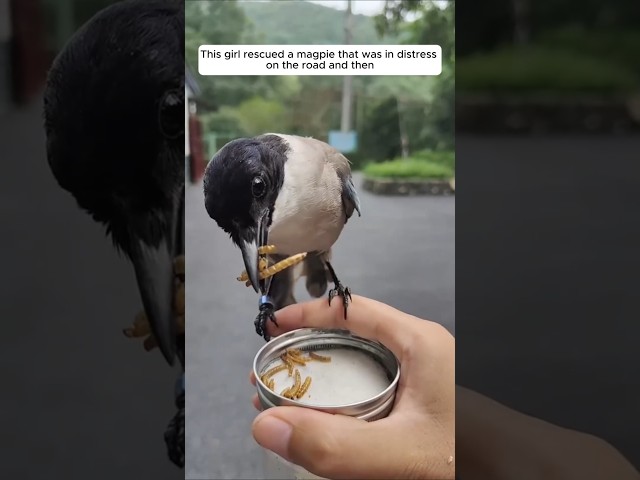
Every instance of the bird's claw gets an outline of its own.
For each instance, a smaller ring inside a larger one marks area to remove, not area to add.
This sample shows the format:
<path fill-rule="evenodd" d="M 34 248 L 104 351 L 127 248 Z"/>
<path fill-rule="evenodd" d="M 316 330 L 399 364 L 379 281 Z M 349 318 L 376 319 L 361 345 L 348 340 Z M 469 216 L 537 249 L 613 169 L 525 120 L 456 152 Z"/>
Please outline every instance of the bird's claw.
<path fill-rule="evenodd" d="M 277 328 L 278 324 L 275 317 L 275 310 L 273 304 L 269 301 L 264 301 L 264 299 L 260 305 L 260 309 L 254 323 L 256 329 L 256 333 L 264 338 L 268 342 L 270 338 L 266 328 L 267 321 L 272 321 Z"/>
<path fill-rule="evenodd" d="M 347 318 L 347 311 L 348 307 L 352 300 L 350 287 L 345 287 L 339 282 L 335 283 L 335 287 L 330 290 L 328 296 L 328 302 L 330 306 L 334 297 L 338 296 L 342 297 L 344 310 L 344 315 L 345 321 Z"/>

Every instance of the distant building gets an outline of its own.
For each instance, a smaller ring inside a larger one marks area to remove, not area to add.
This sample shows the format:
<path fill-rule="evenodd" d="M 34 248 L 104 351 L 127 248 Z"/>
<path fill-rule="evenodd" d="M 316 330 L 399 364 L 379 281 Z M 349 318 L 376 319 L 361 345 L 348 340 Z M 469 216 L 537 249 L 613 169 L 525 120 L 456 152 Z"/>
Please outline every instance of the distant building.
<path fill-rule="evenodd" d="M 46 78 L 46 73 L 54 57 L 62 48 L 75 31 L 98 11 L 120 0 L 0 0 L 0 114 L 9 110 L 12 106 L 29 102 L 40 94 Z"/>
<path fill-rule="evenodd" d="M 8 111 L 13 105 L 30 101 L 39 93 L 46 77 L 46 71 L 51 58 L 47 51 L 46 40 L 46 31 L 43 6 L 41 0 L 0 0 L 0 113 Z"/>

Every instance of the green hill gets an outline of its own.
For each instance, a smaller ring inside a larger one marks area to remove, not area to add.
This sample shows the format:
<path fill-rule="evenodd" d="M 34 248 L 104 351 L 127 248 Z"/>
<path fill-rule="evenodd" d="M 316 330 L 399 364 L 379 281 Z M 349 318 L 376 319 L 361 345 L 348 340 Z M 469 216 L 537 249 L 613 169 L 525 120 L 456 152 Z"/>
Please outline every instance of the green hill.
<path fill-rule="evenodd" d="M 238 4 L 244 11 L 251 23 L 247 30 L 251 31 L 251 35 L 258 44 L 310 44 L 314 45 L 329 44 L 344 44 L 344 12 L 331 8 L 301 0 L 280 1 L 276 0 L 268 2 L 239 2 Z M 362 15 L 353 15 L 353 44 L 394 44 L 398 43 L 394 37 L 379 38 L 375 30 L 373 17 Z"/>

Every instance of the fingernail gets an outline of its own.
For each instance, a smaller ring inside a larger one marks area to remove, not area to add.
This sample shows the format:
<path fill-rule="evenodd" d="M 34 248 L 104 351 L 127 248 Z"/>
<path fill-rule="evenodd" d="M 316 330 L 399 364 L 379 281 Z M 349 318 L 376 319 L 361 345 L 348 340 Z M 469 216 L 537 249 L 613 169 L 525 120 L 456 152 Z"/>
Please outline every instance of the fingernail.
<path fill-rule="evenodd" d="M 257 421 L 254 427 L 254 436 L 257 442 L 263 447 L 270 450 L 284 458 L 288 458 L 288 448 L 290 439 L 292 432 L 292 426 L 286 422 L 273 415 L 266 415 Z"/>

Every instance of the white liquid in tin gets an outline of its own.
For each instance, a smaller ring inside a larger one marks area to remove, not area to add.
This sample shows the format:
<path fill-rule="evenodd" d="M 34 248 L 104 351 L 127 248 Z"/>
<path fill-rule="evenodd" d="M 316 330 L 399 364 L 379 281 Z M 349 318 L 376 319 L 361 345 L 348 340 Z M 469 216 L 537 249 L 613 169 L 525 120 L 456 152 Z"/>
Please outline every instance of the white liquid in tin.
<path fill-rule="evenodd" d="M 321 355 L 330 357 L 331 361 L 326 363 L 315 360 L 308 361 L 305 366 L 294 364 L 294 372 L 296 367 L 300 372 L 302 383 L 308 375 L 312 378 L 310 386 L 305 395 L 297 400 L 302 403 L 315 406 L 330 406 L 343 405 L 365 401 L 378 395 L 388 387 L 390 382 L 384 368 L 374 359 L 362 351 L 347 349 L 329 349 L 315 352 Z M 294 384 L 294 377 L 289 377 L 287 369 L 272 376 L 275 383 L 274 391 L 279 394 L 285 389 Z M 276 359 L 265 371 L 272 367 L 282 363 L 281 359 Z M 303 352 L 304 357 L 308 356 L 308 352 Z"/>

